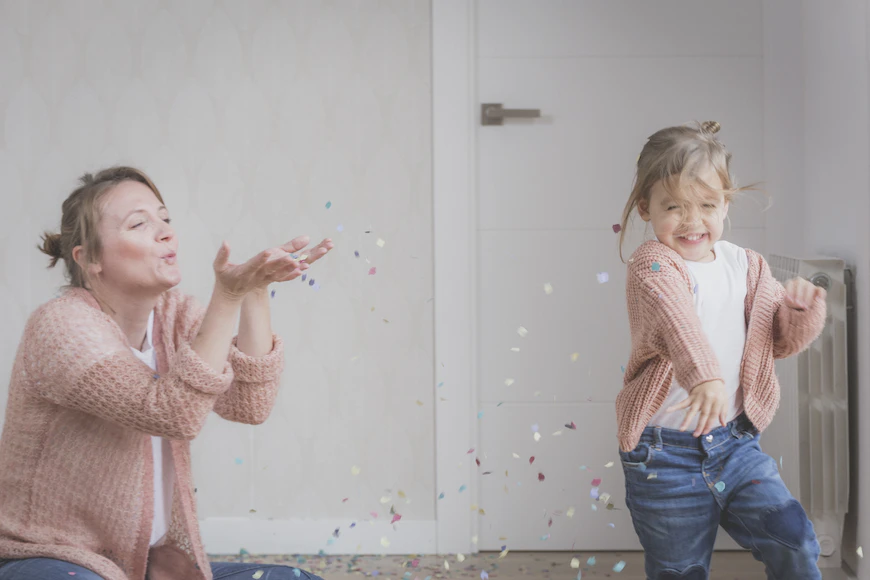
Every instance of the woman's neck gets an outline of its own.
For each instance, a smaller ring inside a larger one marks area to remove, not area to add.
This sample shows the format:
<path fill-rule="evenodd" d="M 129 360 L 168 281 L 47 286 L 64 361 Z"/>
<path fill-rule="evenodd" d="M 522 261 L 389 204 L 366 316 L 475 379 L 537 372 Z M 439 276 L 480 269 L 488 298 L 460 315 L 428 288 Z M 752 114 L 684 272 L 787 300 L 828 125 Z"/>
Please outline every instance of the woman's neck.
<path fill-rule="evenodd" d="M 149 317 L 157 302 L 157 297 L 143 297 L 135 298 L 128 295 L 116 295 L 111 292 L 102 291 L 98 296 L 92 291 L 102 310 L 116 322 L 132 347 L 141 350 L 146 337 Z"/>

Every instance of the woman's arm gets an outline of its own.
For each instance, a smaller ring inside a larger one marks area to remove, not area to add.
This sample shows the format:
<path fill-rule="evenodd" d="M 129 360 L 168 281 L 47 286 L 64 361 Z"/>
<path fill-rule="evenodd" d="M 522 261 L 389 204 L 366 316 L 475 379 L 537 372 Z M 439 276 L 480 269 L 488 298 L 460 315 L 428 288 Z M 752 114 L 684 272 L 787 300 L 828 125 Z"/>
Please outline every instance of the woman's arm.
<path fill-rule="evenodd" d="M 270 317 L 269 292 L 268 288 L 264 288 L 253 291 L 246 295 L 241 305 L 241 311 L 237 345 L 240 351 L 245 354 L 254 357 L 264 356 L 273 350 L 273 338 Z"/>
<path fill-rule="evenodd" d="M 225 366 L 233 337 L 234 324 L 242 304 L 242 299 L 228 296 L 215 287 L 212 296 L 197 334 L 191 344 L 192 349 L 213 369 L 217 372 L 222 372 Z"/>

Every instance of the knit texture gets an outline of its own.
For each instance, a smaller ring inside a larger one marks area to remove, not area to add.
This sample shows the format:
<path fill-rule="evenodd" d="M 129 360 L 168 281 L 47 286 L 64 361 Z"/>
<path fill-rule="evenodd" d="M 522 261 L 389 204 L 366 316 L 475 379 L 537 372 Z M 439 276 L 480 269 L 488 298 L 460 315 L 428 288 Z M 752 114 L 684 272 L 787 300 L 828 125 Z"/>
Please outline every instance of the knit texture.
<path fill-rule="evenodd" d="M 157 356 L 157 374 L 135 357 L 123 332 L 85 289 L 73 288 L 38 308 L 29 318 L 13 365 L 5 423 L 0 443 L 0 558 L 17 559 L 44 557 L 68 561 L 90 569 L 107 580 L 144 580 L 149 566 L 149 580 L 190 579 L 213 580 L 200 537 L 191 471 L 189 441 L 197 436 L 211 410 L 231 421 L 253 424 L 265 422 L 275 404 L 283 365 L 283 341 L 273 334 L 273 351 L 262 357 L 250 357 L 238 350 L 235 339 L 223 372 L 216 372 L 190 348 L 206 311 L 194 299 L 175 289 L 163 293 L 156 306 L 152 339 Z M 168 438 L 176 476 L 170 527 L 161 546 L 149 547 L 153 513 L 152 435 Z"/>
<path fill-rule="evenodd" d="M 624 385 L 616 400 L 618 441 L 622 450 L 629 451 L 636 448 L 643 430 L 664 402 L 674 379 L 689 391 L 704 382 L 722 378 L 718 362 L 703 330 L 693 303 L 693 289 L 688 269 L 680 254 L 654 239 L 640 246 L 629 261 L 626 291 L 632 347 L 624 378 Z M 741 385 L 745 413 L 760 432 L 768 427 L 779 405 L 780 387 L 775 373 L 774 359 L 787 357 L 806 349 L 823 331 L 826 318 L 826 299 L 817 296 L 806 311 L 791 309 L 784 304 L 785 289 L 772 275 L 764 257 L 746 248 L 749 265 L 745 309 L 747 332 L 741 370 Z"/>

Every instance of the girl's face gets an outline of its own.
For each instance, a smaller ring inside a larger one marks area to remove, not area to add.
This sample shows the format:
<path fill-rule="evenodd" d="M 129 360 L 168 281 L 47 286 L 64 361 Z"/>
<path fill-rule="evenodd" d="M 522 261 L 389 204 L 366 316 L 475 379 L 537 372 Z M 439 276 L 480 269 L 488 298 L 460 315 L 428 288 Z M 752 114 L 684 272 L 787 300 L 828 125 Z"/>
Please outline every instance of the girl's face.
<path fill-rule="evenodd" d="M 644 221 L 651 222 L 655 234 L 659 241 L 674 250 L 687 261 L 704 262 L 712 261 L 715 257 L 712 250 L 713 246 L 721 237 L 729 206 L 721 192 L 691 191 L 683 191 L 681 196 L 686 201 L 678 202 L 669 194 L 662 181 L 657 181 L 652 188 L 649 202 L 641 201 L 638 205 L 638 211 Z M 714 190 L 722 190 L 723 184 L 715 170 L 708 166 L 706 170 L 699 174 L 700 179 Z"/>
<path fill-rule="evenodd" d="M 179 284 L 181 276 L 176 256 L 178 241 L 170 222 L 168 211 L 147 185 L 134 181 L 126 181 L 117 185 L 107 195 L 102 209 L 99 233 L 102 244 L 102 256 L 98 263 L 89 265 L 89 274 L 98 276 L 100 285 L 107 285 L 118 291 L 133 295 L 149 295 L 159 294 Z"/>

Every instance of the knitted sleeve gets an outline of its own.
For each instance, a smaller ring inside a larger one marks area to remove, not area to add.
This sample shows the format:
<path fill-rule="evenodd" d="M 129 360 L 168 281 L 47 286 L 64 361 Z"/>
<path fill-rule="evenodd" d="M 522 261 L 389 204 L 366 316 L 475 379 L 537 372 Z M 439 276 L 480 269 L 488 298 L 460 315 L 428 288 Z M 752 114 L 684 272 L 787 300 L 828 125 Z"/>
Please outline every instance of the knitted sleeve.
<path fill-rule="evenodd" d="M 776 313 L 773 319 L 773 355 L 775 359 L 786 358 L 799 353 L 806 349 L 821 333 L 824 328 L 826 317 L 826 299 L 817 295 L 807 310 L 799 310 L 791 308 L 785 304 L 785 287 L 772 276 L 768 265 L 764 258 L 759 256 L 761 261 L 761 282 L 764 286 L 773 288 Z"/>
<path fill-rule="evenodd" d="M 657 242 L 648 242 L 635 253 L 629 267 L 627 289 L 627 299 L 630 318 L 635 319 L 635 327 L 639 329 L 639 340 L 643 341 L 650 351 L 672 361 L 677 383 L 689 391 L 699 384 L 716 379 L 723 380 L 716 356 L 704 332 L 699 318 L 694 308 L 692 291 L 684 265 L 679 264 L 675 252 L 661 250 L 658 246 L 665 247 Z"/>
<path fill-rule="evenodd" d="M 261 357 L 251 357 L 237 348 L 238 337 L 233 338 L 229 358 L 234 374 L 234 379 L 229 389 L 218 397 L 213 410 L 223 418 L 230 421 L 253 425 L 262 424 L 270 415 L 277 396 L 284 364 L 284 341 L 277 335 L 273 333 L 273 346 L 271 352 Z"/>
<path fill-rule="evenodd" d="M 193 351 L 188 341 L 179 341 L 175 353 L 168 353 L 169 370 L 161 377 L 135 357 L 118 327 L 102 312 L 87 305 L 66 301 L 53 301 L 38 309 L 29 319 L 24 333 L 27 386 L 34 395 L 61 406 L 84 412 L 151 435 L 174 439 L 192 440 L 199 433 L 218 395 L 227 390 L 233 377 L 230 365 L 226 365 L 222 373 L 216 372 Z M 183 319 L 191 319 L 182 312 L 178 315 Z M 182 335 L 187 334 L 186 329 L 179 329 Z"/>

